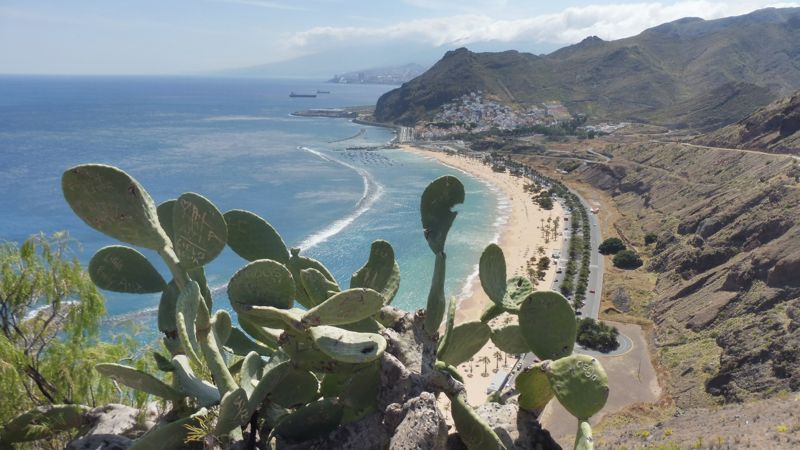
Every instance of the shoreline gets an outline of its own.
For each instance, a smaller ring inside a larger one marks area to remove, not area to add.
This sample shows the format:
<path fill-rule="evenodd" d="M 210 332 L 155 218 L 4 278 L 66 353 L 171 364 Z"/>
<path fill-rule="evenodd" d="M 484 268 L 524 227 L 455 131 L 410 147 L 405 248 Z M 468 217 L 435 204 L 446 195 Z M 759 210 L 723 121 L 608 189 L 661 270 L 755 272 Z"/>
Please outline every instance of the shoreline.
<path fill-rule="evenodd" d="M 524 191 L 525 179 L 494 171 L 480 161 L 461 155 L 450 155 L 402 143 L 399 149 L 435 160 L 442 164 L 469 174 L 487 185 L 498 194 L 498 203 L 494 213 L 498 214 L 501 208 L 508 207 L 505 221 L 500 221 L 496 235 L 496 243 L 503 249 L 509 278 L 516 275 L 526 275 L 526 265 L 530 257 L 540 257 L 539 247 L 544 247 L 546 257 L 552 257 L 553 250 L 560 250 L 563 238 L 560 234 L 556 240 L 546 241 L 540 228 L 540 223 L 548 218 L 565 217 L 560 203 L 555 202 L 552 211 L 543 210 L 530 199 L 530 194 Z M 515 359 L 505 357 L 502 365 L 497 357 L 499 351 L 490 340 L 473 358 L 473 362 L 464 363 L 457 368 L 464 374 L 468 401 L 474 406 L 484 403 L 487 396 L 486 391 L 497 371 L 510 371 Z M 460 293 L 456 317 L 456 324 L 479 319 L 484 309 L 491 303 L 481 286 L 479 278 L 474 271 L 467 279 Z M 543 281 L 538 281 L 537 290 L 549 290 L 556 275 L 555 261 L 550 264 Z M 505 314 L 494 320 L 512 320 L 516 317 Z M 480 362 L 489 357 L 490 363 Z"/>

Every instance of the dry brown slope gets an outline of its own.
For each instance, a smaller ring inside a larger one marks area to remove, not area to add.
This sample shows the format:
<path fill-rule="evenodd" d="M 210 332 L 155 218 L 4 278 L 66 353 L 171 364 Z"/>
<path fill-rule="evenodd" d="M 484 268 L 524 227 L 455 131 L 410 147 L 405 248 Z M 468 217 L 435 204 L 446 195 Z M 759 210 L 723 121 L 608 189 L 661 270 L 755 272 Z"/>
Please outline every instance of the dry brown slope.
<path fill-rule="evenodd" d="M 574 176 L 611 194 L 617 207 L 624 215 L 640 218 L 639 225 L 647 232 L 657 232 L 659 237 L 649 269 L 658 273 L 657 293 L 649 308 L 649 316 L 657 324 L 656 340 L 663 363 L 671 370 L 671 391 L 680 407 L 710 405 L 716 400 L 739 401 L 769 397 L 779 392 L 800 390 L 800 223 L 800 187 L 797 182 L 798 163 L 791 157 L 688 147 L 683 145 L 646 143 L 607 148 L 614 158 L 607 164 L 589 164 L 576 171 Z"/>
<path fill-rule="evenodd" d="M 711 146 L 752 149 L 766 151 L 773 153 L 783 153 L 800 154 L 800 90 L 793 95 L 783 98 L 767 106 L 756 111 L 747 117 L 733 124 L 698 138 L 694 143 Z"/>

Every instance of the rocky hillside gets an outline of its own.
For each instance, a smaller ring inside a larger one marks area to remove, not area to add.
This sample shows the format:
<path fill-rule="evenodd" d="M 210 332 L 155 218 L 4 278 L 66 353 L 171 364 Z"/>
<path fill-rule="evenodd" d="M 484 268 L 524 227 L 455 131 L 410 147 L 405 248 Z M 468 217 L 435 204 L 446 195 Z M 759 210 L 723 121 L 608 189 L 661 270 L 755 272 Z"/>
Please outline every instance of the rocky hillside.
<path fill-rule="evenodd" d="M 481 90 L 503 101 L 527 104 L 559 99 L 573 112 L 587 113 L 596 119 L 644 121 L 674 127 L 712 128 L 739 120 L 753 110 L 800 88 L 800 22 L 800 8 L 760 10 L 747 15 L 710 21 L 694 18 L 683 19 L 649 29 L 634 37 L 609 42 L 593 37 L 545 56 L 540 56 L 512 51 L 497 53 L 475 53 L 462 49 L 449 52 L 425 74 L 382 96 L 377 103 L 375 116 L 380 121 L 410 124 L 429 117 L 442 105 L 468 92 Z"/>
<path fill-rule="evenodd" d="M 659 234 L 648 269 L 658 274 L 655 296 L 646 308 L 649 318 L 656 323 L 655 340 L 661 360 L 671 373 L 670 390 L 680 408 L 711 405 L 719 401 L 734 402 L 770 397 L 785 391 L 800 391 L 800 218 L 800 164 L 792 156 L 763 154 L 733 150 L 705 149 L 682 144 L 649 144 L 613 144 L 601 151 L 613 158 L 607 163 L 586 164 L 569 175 L 609 193 L 623 217 L 618 229 L 644 248 L 640 238 L 649 231 Z"/>
<path fill-rule="evenodd" d="M 736 123 L 696 139 L 697 144 L 720 147 L 751 149 L 775 153 L 783 153 L 800 154 L 800 90 L 793 95 L 783 98 L 757 111 Z"/>

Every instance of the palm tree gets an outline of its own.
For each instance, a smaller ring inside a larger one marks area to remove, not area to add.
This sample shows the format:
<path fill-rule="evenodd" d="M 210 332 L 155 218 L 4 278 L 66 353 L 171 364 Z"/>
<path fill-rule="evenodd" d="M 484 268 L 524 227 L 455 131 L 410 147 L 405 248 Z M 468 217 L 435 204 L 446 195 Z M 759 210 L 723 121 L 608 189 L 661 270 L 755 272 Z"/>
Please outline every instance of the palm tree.
<path fill-rule="evenodd" d="M 490 362 L 490 358 L 486 356 L 484 356 L 478 361 L 484 363 L 484 373 L 481 374 L 481 376 L 486 377 L 488 377 L 488 363 Z"/>
<path fill-rule="evenodd" d="M 493 355 L 495 357 L 496 361 L 496 368 L 492 371 L 496 373 L 499 369 L 499 363 L 502 358 L 502 353 L 499 351 L 495 351 Z"/>

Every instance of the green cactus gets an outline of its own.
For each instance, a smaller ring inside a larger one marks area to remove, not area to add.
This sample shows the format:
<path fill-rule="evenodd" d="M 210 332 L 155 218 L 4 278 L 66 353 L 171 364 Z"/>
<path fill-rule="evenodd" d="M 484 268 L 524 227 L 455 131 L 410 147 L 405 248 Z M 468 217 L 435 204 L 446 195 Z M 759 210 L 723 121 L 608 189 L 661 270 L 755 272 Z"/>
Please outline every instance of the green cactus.
<path fill-rule="evenodd" d="M 112 245 L 105 247 L 96 252 L 89 263 L 88 270 L 91 280 L 102 289 L 116 292 L 131 293 L 152 293 L 161 292 L 166 286 L 166 282 L 143 254 L 129 247 Z"/>
<path fill-rule="evenodd" d="M 293 247 L 290 251 L 291 255 L 286 266 L 290 271 L 296 284 L 296 300 L 302 305 L 307 308 L 311 308 L 317 305 L 303 287 L 300 274 L 303 270 L 314 269 L 321 273 L 328 281 L 334 285 L 338 286 L 338 284 L 333 276 L 323 264 L 316 260 L 304 256 L 300 256 L 300 249 Z"/>
<path fill-rule="evenodd" d="M 482 287 L 490 299 L 495 305 L 502 306 L 504 297 L 506 292 L 506 265 L 503 252 L 501 248 L 495 244 L 491 244 L 485 248 L 480 258 L 479 265 L 479 276 Z"/>
<path fill-rule="evenodd" d="M 484 323 L 479 321 L 471 321 L 455 326 L 452 331 L 450 339 L 450 343 L 442 352 L 437 355 L 438 359 L 450 365 L 455 366 L 467 361 L 485 345 L 490 338 L 492 331 L 490 327 Z"/>
<path fill-rule="evenodd" d="M 587 421 L 581 421 L 579 423 L 574 446 L 574 450 L 594 450 L 594 444 L 592 434 L 592 429 L 590 425 Z"/>
<path fill-rule="evenodd" d="M 227 242 L 231 249 L 244 259 L 251 261 L 262 259 L 270 259 L 285 264 L 289 261 L 289 253 L 282 238 L 268 222 L 252 212 L 241 210 L 230 210 L 223 215 L 227 224 L 228 234 Z"/>
<path fill-rule="evenodd" d="M 384 297 L 386 304 L 390 304 L 396 294 L 400 284 L 400 271 L 399 266 L 395 260 L 395 255 L 392 247 L 388 242 L 381 240 L 377 240 L 372 243 L 369 257 L 367 263 L 351 276 L 350 288 L 369 288 L 378 292 Z"/>
<path fill-rule="evenodd" d="M 310 334 L 316 347 L 323 353 L 332 359 L 345 363 L 358 364 L 372 361 L 380 357 L 387 345 L 385 338 L 379 334 L 354 332 L 331 326 L 319 326 L 310 328 Z"/>
<path fill-rule="evenodd" d="M 580 420 L 587 420 L 604 406 L 607 400 L 609 392 L 607 374 L 597 359 L 587 355 L 576 354 L 553 361 L 544 363 L 542 367 L 558 400 L 569 412 Z"/>
<path fill-rule="evenodd" d="M 482 418 L 481 419 L 467 403 L 465 394 L 462 392 L 456 395 L 447 395 L 450 399 L 452 416 L 457 430 L 462 441 L 469 450 L 505 450 L 506 448 L 495 433 Z"/>
<path fill-rule="evenodd" d="M 177 450 L 185 447 L 185 442 L 186 438 L 189 433 L 187 426 L 198 426 L 200 419 L 207 415 L 208 411 L 204 408 L 202 408 L 190 416 L 164 424 L 158 425 L 136 440 L 128 450 L 150 450 L 154 449 L 165 450 Z"/>
<path fill-rule="evenodd" d="M 522 334 L 534 354 L 542 360 L 561 358 L 572 353 L 576 338 L 577 328 L 574 311 L 567 300 L 561 294 L 554 292 L 534 292 L 525 299 L 520 309 L 519 320 Z"/>
<path fill-rule="evenodd" d="M 222 398 L 220 402 L 219 412 L 217 422 L 214 431 L 214 435 L 218 437 L 223 437 L 232 434 L 241 436 L 241 432 L 238 428 L 249 421 L 252 414 L 248 414 L 248 409 L 247 405 L 248 401 L 247 394 L 243 388 L 238 388 L 225 394 Z"/>
<path fill-rule="evenodd" d="M 220 212 L 209 200 L 195 193 L 185 193 L 178 198 L 173 208 L 173 232 L 172 241 L 174 249 L 182 267 L 189 269 L 202 266 L 212 261 L 224 249 L 227 239 L 227 226 L 225 220 Z"/>
<path fill-rule="evenodd" d="M 527 352 L 530 350 L 527 342 L 522 335 L 521 328 L 518 324 L 509 324 L 492 330 L 491 339 L 494 344 L 500 351 L 511 354 L 522 354 Z"/>
<path fill-rule="evenodd" d="M 385 301 L 384 297 L 379 293 L 371 289 L 356 288 L 346 290 L 333 295 L 322 303 L 309 310 L 302 318 L 302 323 L 306 326 L 329 325 L 341 325 L 356 322 L 370 317 L 379 312 Z"/>
<path fill-rule="evenodd" d="M 292 307 L 295 296 L 295 283 L 291 273 L 284 265 L 276 261 L 263 259 L 251 262 L 234 274 L 228 285 L 228 294 L 232 307 L 237 313 L 241 313 L 247 305 L 269 306 L 282 309 L 287 309 Z"/>
<path fill-rule="evenodd" d="M 526 368 L 516 377 L 515 384 L 516 389 L 520 393 L 519 400 L 519 404 L 520 408 L 533 412 L 538 415 L 554 396 L 550 383 L 541 363 L 537 363 L 530 367 Z"/>
<path fill-rule="evenodd" d="M 188 358 L 184 355 L 177 355 L 172 358 L 172 363 L 174 368 L 175 388 L 184 394 L 193 398 L 202 406 L 210 406 L 219 402 L 221 397 L 219 391 L 216 386 L 203 380 L 196 376 L 189 363 Z"/>
<path fill-rule="evenodd" d="M 300 279 L 302 287 L 309 299 L 309 304 L 316 306 L 322 303 L 330 297 L 340 291 L 339 286 L 328 279 L 319 271 L 313 268 L 309 268 L 300 271 Z"/>
<path fill-rule="evenodd" d="M 114 167 L 96 164 L 87 164 L 73 167 L 64 172 L 62 179 L 62 190 L 65 198 L 72 209 L 83 221 L 93 228 L 114 238 L 130 244 L 159 251 L 166 247 L 170 241 L 159 224 L 155 205 L 151 197 L 138 182 L 126 173 Z"/>
<path fill-rule="evenodd" d="M 213 433 L 225 444 L 241 439 L 240 427 L 255 417 L 280 440 L 303 441 L 326 435 L 341 425 L 359 420 L 376 411 L 381 385 L 381 357 L 387 347 L 384 326 L 391 327 L 399 317 L 388 305 L 399 289 L 400 273 L 391 244 L 378 240 L 372 244 L 367 262 L 351 276 L 350 289 L 343 291 L 322 263 L 290 249 L 271 225 L 253 213 L 235 209 L 223 214 L 206 198 L 191 192 L 157 206 L 133 178 L 116 168 L 86 164 L 66 171 L 62 180 L 65 196 L 75 212 L 89 225 L 117 239 L 157 251 L 171 272 L 172 280 L 168 284 L 140 252 L 128 247 L 112 246 L 99 250 L 90 264 L 91 277 L 100 288 L 135 293 L 161 292 L 157 322 L 172 359 L 153 353 L 160 371 L 171 372 L 172 386 L 131 367 L 101 363 L 96 370 L 125 385 L 173 401 L 177 416 L 188 414 L 183 407 L 201 407 L 196 414 L 155 428 L 136 441 L 133 448 L 180 448 L 187 435 L 186 425 L 197 426 L 208 414 L 204 407 L 219 406 Z M 578 419 L 586 419 L 604 405 L 608 390 L 604 371 L 594 359 L 570 355 L 575 339 L 575 320 L 568 302 L 557 293 L 535 292 L 527 277 L 507 277 L 503 251 L 495 244 L 488 245 L 480 258 L 480 283 L 493 302 L 479 320 L 455 325 L 456 299 L 446 302 L 444 289 L 446 268 L 445 241 L 457 213 L 451 209 L 464 201 L 464 187 L 457 178 L 446 176 L 433 181 L 422 194 L 420 209 L 425 238 L 435 257 L 423 328 L 434 340 L 445 317 L 444 333 L 436 350 L 437 360 L 430 378 L 433 392 L 445 392 L 451 399 L 452 415 L 462 441 L 471 449 L 503 449 L 498 436 L 467 404 L 457 366 L 475 354 L 490 338 L 499 349 L 511 353 L 533 352 L 546 361 L 523 371 L 516 380 L 520 407 L 538 413 L 554 395 Z M 233 318 L 222 309 L 213 313 L 211 296 L 203 266 L 214 259 L 226 244 L 249 262 L 232 276 L 227 293 L 241 329 L 233 326 Z M 519 314 L 519 323 L 492 330 L 487 322 L 503 313 Z M 582 424 L 576 444 L 591 449 L 591 430 Z M 214 385 L 195 374 L 192 365 L 201 374 L 211 374 Z M 228 362 L 226 351 L 243 358 Z M 294 308 L 296 301 L 306 309 Z"/>
<path fill-rule="evenodd" d="M 272 390 L 268 396 L 271 401 L 285 408 L 294 408 L 312 402 L 320 397 L 319 390 L 319 382 L 312 372 L 294 368 L 290 368 Z"/>
<path fill-rule="evenodd" d="M 291 441 L 303 441 L 326 435 L 337 428 L 341 423 L 344 411 L 344 406 L 334 399 L 322 399 L 303 406 L 283 418 L 274 429 L 275 434 Z"/>
<path fill-rule="evenodd" d="M 95 368 L 99 373 L 128 387 L 141 391 L 172 401 L 178 401 L 186 396 L 179 392 L 153 376 L 132 367 L 117 364 L 105 363 L 95 365 Z"/>

